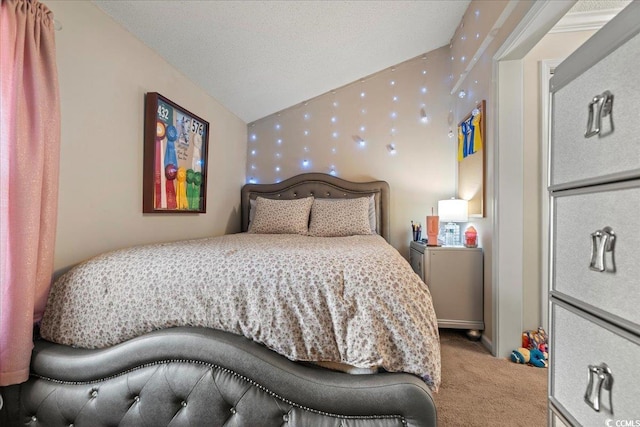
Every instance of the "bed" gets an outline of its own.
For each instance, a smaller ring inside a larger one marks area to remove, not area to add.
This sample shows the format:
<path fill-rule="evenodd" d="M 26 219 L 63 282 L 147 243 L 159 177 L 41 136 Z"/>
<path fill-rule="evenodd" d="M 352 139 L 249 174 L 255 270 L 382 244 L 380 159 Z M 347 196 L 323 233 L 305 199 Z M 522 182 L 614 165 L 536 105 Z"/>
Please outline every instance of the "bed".
<path fill-rule="evenodd" d="M 436 410 L 432 395 L 440 383 L 439 336 L 429 292 L 404 259 L 389 244 L 389 186 L 383 181 L 355 183 L 322 173 L 302 174 L 277 184 L 246 184 L 241 191 L 242 234 L 127 248 L 95 257 L 73 268 L 54 283 L 33 354 L 30 380 L 20 388 L 20 424 L 54 426 L 163 426 L 436 426 Z M 308 209 L 304 232 L 299 232 L 298 210 Z M 347 230 L 355 223 L 366 230 L 353 236 Z M 345 206 L 358 214 L 337 215 Z"/>

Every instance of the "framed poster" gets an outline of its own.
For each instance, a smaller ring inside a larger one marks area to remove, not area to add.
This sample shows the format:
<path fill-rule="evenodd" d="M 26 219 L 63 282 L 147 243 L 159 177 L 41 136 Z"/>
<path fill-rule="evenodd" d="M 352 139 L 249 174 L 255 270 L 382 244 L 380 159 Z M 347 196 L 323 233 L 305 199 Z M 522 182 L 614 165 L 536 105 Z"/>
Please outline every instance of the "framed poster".
<path fill-rule="evenodd" d="M 468 211 L 470 217 L 484 217 L 485 191 L 485 182 L 486 142 L 485 123 L 486 101 L 483 100 L 458 124 L 458 153 L 457 157 L 458 169 L 458 197 L 468 201 Z"/>
<path fill-rule="evenodd" d="M 206 213 L 207 163 L 209 123 L 156 92 L 146 93 L 145 108 L 144 141 L 143 200 L 143 213 Z"/>

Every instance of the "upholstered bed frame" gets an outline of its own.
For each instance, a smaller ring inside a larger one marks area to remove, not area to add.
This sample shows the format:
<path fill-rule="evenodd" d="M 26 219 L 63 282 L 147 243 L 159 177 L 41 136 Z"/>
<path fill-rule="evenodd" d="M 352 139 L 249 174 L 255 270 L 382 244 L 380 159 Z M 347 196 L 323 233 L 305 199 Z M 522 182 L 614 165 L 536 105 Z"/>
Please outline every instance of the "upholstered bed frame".
<path fill-rule="evenodd" d="M 305 173 L 275 184 L 246 184 L 241 191 L 241 204 L 242 232 L 248 231 L 249 222 L 249 210 L 250 200 L 259 196 L 274 199 L 292 199 L 311 196 L 318 198 L 353 198 L 374 195 L 376 212 L 377 232 L 388 241 L 390 232 L 389 211 L 389 185 L 385 181 L 351 182 L 331 175 L 320 173 Z"/>
<path fill-rule="evenodd" d="M 203 328 L 181 327 L 156 331 L 109 348 L 92 350 L 82 349 L 36 340 L 32 359 L 30 380 L 20 387 L 19 402 L 4 402 L 19 406 L 17 425 L 52 426 L 295 426 L 436 426 L 436 409 L 428 386 L 416 376 L 403 373 L 382 373 L 366 375 L 354 375 L 328 370 L 312 365 L 293 362 L 246 338 L 221 331 Z M 247 184 L 242 190 L 242 231 L 247 230 L 249 200 L 259 195 L 288 199 L 310 195 L 317 197 L 354 197 L 375 194 L 379 234 L 388 239 L 389 227 L 389 190 L 386 182 L 353 183 L 328 175 L 313 173 L 295 177 L 278 184 Z"/>

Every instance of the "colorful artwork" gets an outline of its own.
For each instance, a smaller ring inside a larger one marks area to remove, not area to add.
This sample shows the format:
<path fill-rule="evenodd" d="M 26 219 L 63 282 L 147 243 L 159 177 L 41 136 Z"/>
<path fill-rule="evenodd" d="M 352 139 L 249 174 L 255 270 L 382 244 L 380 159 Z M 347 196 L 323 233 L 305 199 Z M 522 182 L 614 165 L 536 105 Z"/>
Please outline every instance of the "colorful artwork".
<path fill-rule="evenodd" d="M 143 183 L 143 213 L 159 212 L 206 212 L 206 157 L 208 141 L 208 123 L 157 93 L 148 93 L 146 101 L 145 122 L 145 167 Z"/>
<path fill-rule="evenodd" d="M 475 109 L 469 117 L 460 123 L 458 130 L 458 161 L 461 161 L 465 158 L 476 153 L 482 149 L 482 140 L 481 123 L 482 113 L 479 109 Z"/>
<path fill-rule="evenodd" d="M 485 147 L 486 143 L 485 136 L 486 103 L 483 99 L 459 124 L 458 129 L 457 152 L 458 174 L 458 197 L 468 201 L 469 217 L 484 217 L 485 189 Z"/>

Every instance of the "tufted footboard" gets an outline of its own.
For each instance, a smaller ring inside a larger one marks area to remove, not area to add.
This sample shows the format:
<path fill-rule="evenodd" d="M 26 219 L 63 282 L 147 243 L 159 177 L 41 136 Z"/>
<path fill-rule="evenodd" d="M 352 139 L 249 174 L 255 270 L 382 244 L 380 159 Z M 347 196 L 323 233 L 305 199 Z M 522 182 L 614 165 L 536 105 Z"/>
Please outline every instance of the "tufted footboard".
<path fill-rule="evenodd" d="M 436 412 L 430 391 L 422 381 L 413 375 L 386 373 L 356 376 L 295 363 L 243 337 L 211 329 L 181 327 L 154 332 L 110 348 L 97 350 L 77 349 L 38 340 L 33 354 L 31 379 L 20 388 L 20 421 L 22 425 L 49 426 L 291 426 L 436 426 Z"/>

